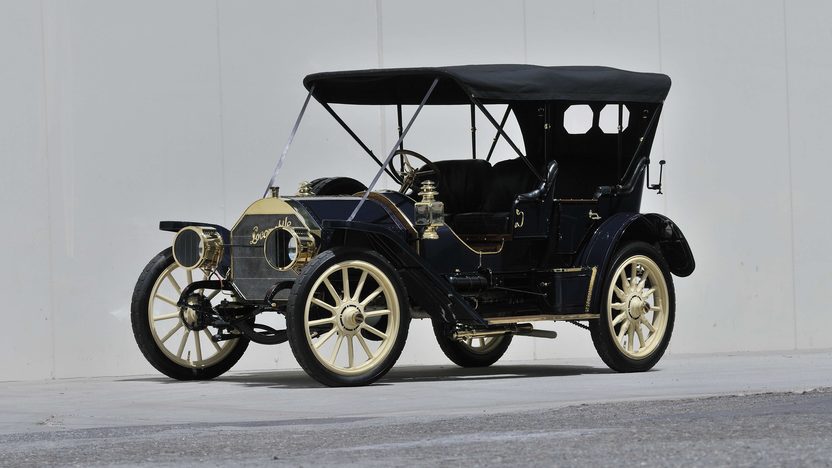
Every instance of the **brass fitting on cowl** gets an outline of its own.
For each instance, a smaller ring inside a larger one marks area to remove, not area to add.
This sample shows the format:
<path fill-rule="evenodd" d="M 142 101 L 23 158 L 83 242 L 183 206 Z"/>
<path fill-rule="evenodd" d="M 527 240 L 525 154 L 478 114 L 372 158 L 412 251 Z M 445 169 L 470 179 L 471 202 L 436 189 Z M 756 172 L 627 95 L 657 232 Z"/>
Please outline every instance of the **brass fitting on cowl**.
<path fill-rule="evenodd" d="M 422 239 L 429 240 L 434 240 L 439 238 L 437 228 L 444 225 L 444 202 L 434 199 L 438 195 L 434 181 L 426 180 L 422 182 L 419 194 L 422 198 L 419 202 L 415 203 L 415 225 L 425 227 L 422 235 Z"/>
<path fill-rule="evenodd" d="M 313 196 L 314 194 L 310 182 L 304 181 L 300 183 L 297 194 L 296 196 L 300 197 Z"/>

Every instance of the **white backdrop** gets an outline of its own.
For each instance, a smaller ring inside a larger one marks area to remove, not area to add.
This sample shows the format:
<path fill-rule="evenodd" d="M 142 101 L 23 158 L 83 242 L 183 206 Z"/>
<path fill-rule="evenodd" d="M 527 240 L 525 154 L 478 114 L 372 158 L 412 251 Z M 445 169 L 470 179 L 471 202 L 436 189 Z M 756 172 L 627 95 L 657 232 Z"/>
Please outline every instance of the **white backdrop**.
<path fill-rule="evenodd" d="M 677 322 L 670 353 L 681 353 L 832 348 L 832 315 L 827 308 L 832 275 L 826 178 L 832 170 L 826 138 L 832 125 L 832 4 L 826 1 L 631 1 L 555 2 L 543 0 L 484 1 L 219 1 L 0 0 L 0 233 L 3 338 L 0 342 L 0 380 L 152 373 L 133 342 L 128 309 L 134 281 L 148 259 L 171 242 L 171 235 L 155 230 L 159 219 L 214 221 L 229 225 L 263 189 L 305 95 L 301 78 L 311 72 L 340 69 L 478 63 L 595 64 L 666 73 L 674 80 L 654 150 L 655 159 L 666 158 L 666 196 L 645 195 L 644 211 L 661 211 L 677 221 L 687 235 L 698 263 L 694 276 L 677 281 Z M 289 192 L 301 181 L 328 175 L 348 175 L 367 181 L 375 166 L 317 104 L 312 103 L 279 182 Z M 432 112 L 416 124 L 408 146 L 438 158 L 467 150 L 467 123 L 461 114 Z M 557 341 L 517 338 L 506 359 L 594 356 L 588 335 L 563 323 Z M 394 113 L 347 108 L 344 115 L 375 149 L 392 144 Z M 445 364 L 426 323 L 416 322 L 400 363 Z M 287 344 L 277 347 L 252 346 L 237 369 L 263 369 L 296 367 Z"/>

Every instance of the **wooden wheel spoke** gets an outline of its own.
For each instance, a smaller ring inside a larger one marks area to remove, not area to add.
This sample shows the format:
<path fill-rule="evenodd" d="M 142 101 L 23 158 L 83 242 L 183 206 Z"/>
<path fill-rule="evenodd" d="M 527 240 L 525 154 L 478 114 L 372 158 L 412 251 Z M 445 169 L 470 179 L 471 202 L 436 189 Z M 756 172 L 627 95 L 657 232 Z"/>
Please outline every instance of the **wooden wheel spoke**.
<path fill-rule="evenodd" d="M 176 301 L 167 297 L 157 293 L 155 297 L 161 300 L 166 303 L 178 308 L 178 305 Z"/>
<path fill-rule="evenodd" d="M 154 322 L 158 321 L 167 320 L 175 318 L 179 318 L 179 312 L 174 312 L 176 313 L 172 313 L 153 317 Z"/>
<path fill-rule="evenodd" d="M 327 277 L 323 281 L 323 282 L 330 294 L 336 302 L 336 307 L 341 305 L 342 301 L 341 297 L 340 296 L 337 292 L 332 284 Z"/>
<path fill-rule="evenodd" d="M 367 356 L 368 361 L 374 357 L 374 356 L 369 347 L 366 341 L 363 336 L 359 333 L 355 335 L 357 339 L 357 340 L 363 349 Z"/>
<path fill-rule="evenodd" d="M 624 270 L 622 270 L 619 275 L 619 280 L 622 286 L 622 290 L 626 290 L 630 289 L 631 285 L 629 280 L 628 279 Z"/>
<path fill-rule="evenodd" d="M 370 318 L 383 316 L 391 314 L 389 309 L 380 309 L 382 310 L 378 310 L 366 311 L 364 313 L 364 317 L 366 318 Z"/>
<path fill-rule="evenodd" d="M 180 286 L 171 273 L 167 273 L 166 277 L 179 295 L 181 295 L 182 291 Z"/>
<path fill-rule="evenodd" d="M 342 271 L 342 288 L 343 296 L 342 301 L 349 301 L 351 297 L 350 291 L 349 276 L 349 267 L 343 267 L 341 271 Z"/>
<path fill-rule="evenodd" d="M 174 335 L 178 330 L 184 326 L 183 322 L 180 321 L 180 322 L 175 326 L 163 337 L 160 340 L 161 343 L 164 343 Z"/>
<path fill-rule="evenodd" d="M 365 306 L 371 302 L 377 297 L 381 294 L 383 293 L 383 289 L 380 285 L 378 288 L 369 295 L 363 300 L 360 303 L 361 306 Z"/>
<path fill-rule="evenodd" d="M 322 308 L 323 308 L 333 314 L 337 312 L 337 308 L 317 298 L 312 298 L 311 300 L 312 304 L 314 304 Z"/>
<path fill-rule="evenodd" d="M 621 289 L 616 286 L 614 286 L 614 292 L 618 299 L 623 301 L 626 297 L 626 293 Z"/>
<path fill-rule="evenodd" d="M 627 347 L 628 351 L 632 352 L 633 351 L 634 339 L 634 331 L 633 326 L 629 326 L 631 327 L 628 327 L 627 336 Z"/>
<path fill-rule="evenodd" d="M 218 352 L 219 352 L 223 349 L 219 346 L 219 344 L 214 341 L 212 336 L 208 330 L 204 328 L 203 332 L 207 338 L 209 342 L 213 345 L 214 349 Z"/>
<path fill-rule="evenodd" d="M 368 273 L 365 269 L 362 273 L 356 287 L 352 297 L 352 301 L 356 301 L 360 300 L 360 295 L 362 291 L 368 275 Z"/>
<path fill-rule="evenodd" d="M 656 290 L 655 288 L 650 288 L 643 290 L 641 293 L 641 297 L 646 300 L 648 298 L 653 295 Z"/>
<path fill-rule="evenodd" d="M 186 269 L 186 273 L 187 283 L 189 284 L 193 283 L 193 274 L 191 269 Z"/>
<path fill-rule="evenodd" d="M 353 338 L 350 334 L 350 336 L 347 336 L 348 354 L 348 368 L 352 368 L 354 365 L 354 347 Z"/>
<path fill-rule="evenodd" d="M 629 328 L 629 322 L 625 321 L 622 325 L 617 336 L 617 339 L 620 343 Z"/>
<path fill-rule="evenodd" d="M 619 303 L 612 303 L 610 306 L 611 309 L 616 310 L 624 310 L 626 309 L 626 305 L 623 303 Z"/>
<path fill-rule="evenodd" d="M 387 339 L 388 335 L 378 330 L 372 326 L 367 324 L 366 325 L 366 322 L 362 324 L 361 328 L 362 328 L 375 335 L 383 339 Z"/>
<path fill-rule="evenodd" d="M 335 317 L 329 317 L 329 318 L 314 320 L 308 322 L 308 326 L 311 327 L 319 326 L 321 325 L 333 323 L 335 319 Z"/>
<path fill-rule="evenodd" d="M 644 348 L 646 344 L 646 343 L 640 323 L 636 326 L 636 333 L 639 340 L 639 349 Z"/>
<path fill-rule="evenodd" d="M 344 339 L 344 335 L 340 334 L 339 334 L 332 352 L 330 358 L 330 363 L 335 364 L 339 352 Z"/>
<path fill-rule="evenodd" d="M 184 334 L 180 342 L 180 344 L 177 353 L 177 357 L 181 359 L 184 351 L 187 340 L 190 334 L 191 329 L 186 329 Z"/>
<path fill-rule="evenodd" d="M 201 362 L 203 361 L 201 345 L 200 334 L 196 332 L 193 334 L 195 345 L 197 360 L 197 362 Z"/>
<path fill-rule="evenodd" d="M 618 315 L 615 318 L 612 322 L 613 327 L 614 326 L 620 323 L 625 320 L 628 314 L 625 312 L 623 312 Z"/>
<path fill-rule="evenodd" d="M 324 334 L 320 336 L 320 339 L 315 343 L 314 344 L 315 349 L 319 349 L 333 336 L 334 336 L 337 331 L 336 328 L 332 328 L 331 330 Z"/>
<path fill-rule="evenodd" d="M 656 332 L 656 328 L 654 326 L 650 321 L 643 317 L 641 317 L 641 323 L 645 325 L 648 329 L 650 333 L 654 333 Z"/>
<path fill-rule="evenodd" d="M 642 275 L 639 283 L 637 289 L 637 291 L 642 291 L 644 288 L 649 275 L 649 270 L 645 269 Z"/>

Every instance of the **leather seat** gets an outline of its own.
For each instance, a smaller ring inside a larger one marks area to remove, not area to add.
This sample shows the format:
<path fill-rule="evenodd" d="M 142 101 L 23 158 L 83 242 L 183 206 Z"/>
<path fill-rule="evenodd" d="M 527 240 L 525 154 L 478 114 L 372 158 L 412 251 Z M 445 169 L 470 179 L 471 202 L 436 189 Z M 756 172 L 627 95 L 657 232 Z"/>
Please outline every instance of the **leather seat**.
<path fill-rule="evenodd" d="M 438 194 L 436 198 L 444 203 L 445 212 L 452 214 L 477 211 L 481 210 L 482 204 L 487 192 L 488 184 L 492 169 L 490 163 L 484 160 L 467 159 L 463 160 L 456 160 L 438 161 L 434 163 L 438 167 L 440 174 L 438 178 L 434 175 L 419 177 L 414 183 L 411 195 L 418 199 L 418 193 L 421 183 L 425 180 L 431 180 L 435 182 Z"/>
<path fill-rule="evenodd" d="M 499 162 L 494 165 L 491 171 L 491 178 L 488 191 L 482 206 L 482 211 L 491 212 L 510 212 L 517 195 L 525 193 L 535 189 L 540 183 L 523 160 L 517 158 Z"/>

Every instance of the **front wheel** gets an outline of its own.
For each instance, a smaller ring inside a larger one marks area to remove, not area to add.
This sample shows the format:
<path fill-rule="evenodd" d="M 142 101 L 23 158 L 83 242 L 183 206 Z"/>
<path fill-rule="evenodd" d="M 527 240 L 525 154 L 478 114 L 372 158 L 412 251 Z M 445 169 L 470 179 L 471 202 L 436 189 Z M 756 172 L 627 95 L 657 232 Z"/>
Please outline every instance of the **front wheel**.
<path fill-rule="evenodd" d="M 410 319 L 406 292 L 397 272 L 385 258 L 370 250 L 339 248 L 322 252 L 304 267 L 300 276 L 292 289 L 287 307 L 286 320 L 289 343 L 298 362 L 311 377 L 327 386 L 352 386 L 369 384 L 381 378 L 393 365 L 400 355 L 406 340 Z"/>
<path fill-rule="evenodd" d="M 202 380 L 214 378 L 229 370 L 242 356 L 249 343 L 248 339 L 243 337 L 217 342 L 213 341 L 212 336 L 217 330 L 199 322 L 191 308 L 181 312 L 176 304 L 184 287 L 194 281 L 194 271 L 179 267 L 174 261 L 171 248 L 167 248 L 152 259 L 140 275 L 134 290 L 131 308 L 131 321 L 135 339 L 141 351 L 150 364 L 163 374 L 178 380 Z M 220 291 L 196 291 L 200 301 L 216 301 Z M 199 280 L 208 279 L 198 270 Z"/>
<path fill-rule="evenodd" d="M 611 369 L 621 372 L 636 372 L 649 370 L 658 362 L 667 348 L 673 329 L 675 314 L 675 294 L 672 279 L 666 262 L 660 252 L 652 245 L 642 242 L 634 242 L 626 245 L 617 252 L 605 282 L 605 288 L 602 294 L 602 307 L 599 320 L 590 321 L 590 329 L 594 345 L 600 357 Z"/>

